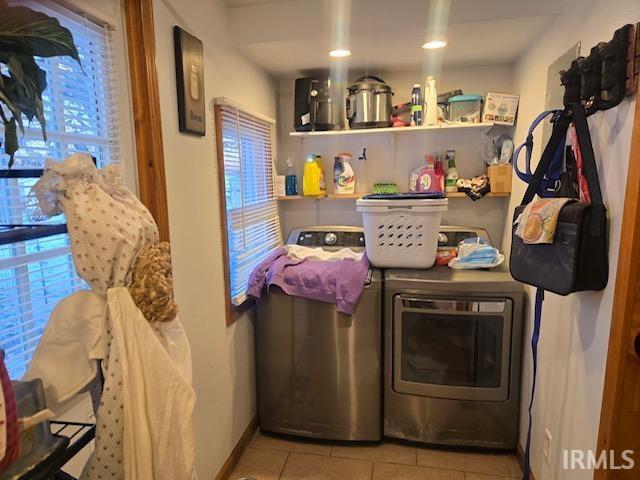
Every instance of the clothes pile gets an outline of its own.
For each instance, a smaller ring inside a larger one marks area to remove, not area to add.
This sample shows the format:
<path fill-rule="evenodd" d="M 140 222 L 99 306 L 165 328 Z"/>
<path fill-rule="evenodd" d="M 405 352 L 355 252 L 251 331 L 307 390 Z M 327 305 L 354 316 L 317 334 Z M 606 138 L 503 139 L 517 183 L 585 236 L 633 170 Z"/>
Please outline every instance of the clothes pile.
<path fill-rule="evenodd" d="M 456 184 L 458 191 L 466 193 L 468 197 L 475 201 L 480 199 L 490 192 L 490 184 L 487 175 L 480 175 L 482 176 L 477 176 L 470 179 L 461 179 L 457 180 Z"/>
<path fill-rule="evenodd" d="M 247 294 L 254 298 L 260 298 L 264 288 L 277 287 L 289 295 L 336 304 L 338 312 L 350 315 L 354 310 L 366 283 L 370 268 L 366 255 L 346 248 L 333 252 L 329 252 L 322 249 L 293 245 L 287 245 L 276 250 L 257 266 L 250 275 Z"/>

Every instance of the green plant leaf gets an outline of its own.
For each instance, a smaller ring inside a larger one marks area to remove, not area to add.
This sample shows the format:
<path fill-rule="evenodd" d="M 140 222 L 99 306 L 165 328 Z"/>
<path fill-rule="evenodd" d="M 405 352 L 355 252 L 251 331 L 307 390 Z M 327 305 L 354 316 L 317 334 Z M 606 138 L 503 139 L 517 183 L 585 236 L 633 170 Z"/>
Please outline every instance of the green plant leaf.
<path fill-rule="evenodd" d="M 41 125 L 43 138 L 46 142 L 46 122 L 41 95 L 46 88 L 46 72 L 38 66 L 33 57 L 69 56 L 81 63 L 70 31 L 60 25 L 57 19 L 23 6 L 8 6 L 6 0 L 0 0 L 0 63 L 7 66 L 10 75 L 0 74 L 0 119 L 5 127 L 4 151 L 9 155 L 9 169 L 13 165 L 15 153 L 19 147 L 17 133 L 18 127 L 24 135 L 23 115 L 31 122 L 36 117 Z M 2 105 L 6 106 L 12 117 L 2 110 Z"/>
<path fill-rule="evenodd" d="M 5 153 L 9 155 L 8 169 L 10 169 L 14 162 L 14 156 L 19 147 L 16 126 L 16 122 L 15 118 L 11 118 L 8 122 L 4 122 L 5 132 L 5 140 L 4 145 Z"/>
<path fill-rule="evenodd" d="M 5 79 L 11 81 L 10 77 L 6 77 L 0 73 L 0 101 L 5 104 L 11 113 L 13 117 L 17 119 L 17 124 L 19 127 L 22 134 L 24 134 L 24 126 L 22 120 L 22 111 L 19 106 L 16 104 L 11 92 L 7 87 Z M 8 122 L 3 112 L 0 109 L 0 117 L 4 123 Z"/>
<path fill-rule="evenodd" d="M 46 79 L 46 72 L 39 67 L 32 56 L 23 54 L 14 54 L 9 57 L 7 64 L 10 74 L 21 84 L 39 96 L 43 93 L 47 86 Z"/>
<path fill-rule="evenodd" d="M 4 103 L 5 105 L 14 116 L 19 115 L 20 111 L 14 104 L 10 98 L 8 92 L 6 91 L 6 87 L 4 82 L 3 75 L 0 74 L 0 101 Z"/>
<path fill-rule="evenodd" d="M 41 96 L 46 87 L 46 72 L 37 65 L 32 56 L 21 54 L 11 55 L 8 64 L 9 71 L 11 75 L 11 81 L 15 81 L 16 85 L 14 90 L 20 100 L 20 106 L 23 112 L 30 122 L 36 116 L 41 126 L 43 138 L 46 140 L 46 122 Z"/>
<path fill-rule="evenodd" d="M 12 102 L 15 108 L 20 112 L 20 116 L 13 114 L 19 124 L 21 131 L 23 130 L 22 123 L 22 114 L 30 121 L 35 117 L 36 109 L 33 93 L 29 91 L 13 77 L 4 77 L 4 82 L 6 95 Z"/>
<path fill-rule="evenodd" d="M 79 57 L 70 31 L 59 23 L 57 19 L 23 6 L 13 6 L 9 7 L 5 4 L 0 3 L 0 52 L 12 52 L 41 57 L 64 56 L 69 56 L 80 62 Z"/>

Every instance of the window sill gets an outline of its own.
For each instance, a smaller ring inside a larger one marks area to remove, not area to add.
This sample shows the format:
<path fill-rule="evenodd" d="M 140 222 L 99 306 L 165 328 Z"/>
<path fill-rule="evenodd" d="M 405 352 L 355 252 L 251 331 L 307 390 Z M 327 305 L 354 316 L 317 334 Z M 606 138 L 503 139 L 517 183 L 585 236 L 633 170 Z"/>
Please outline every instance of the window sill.
<path fill-rule="evenodd" d="M 254 299 L 246 299 L 241 305 L 237 306 L 232 305 L 228 299 L 227 307 L 226 322 L 227 326 L 230 326 L 234 323 L 246 312 L 256 305 Z"/>

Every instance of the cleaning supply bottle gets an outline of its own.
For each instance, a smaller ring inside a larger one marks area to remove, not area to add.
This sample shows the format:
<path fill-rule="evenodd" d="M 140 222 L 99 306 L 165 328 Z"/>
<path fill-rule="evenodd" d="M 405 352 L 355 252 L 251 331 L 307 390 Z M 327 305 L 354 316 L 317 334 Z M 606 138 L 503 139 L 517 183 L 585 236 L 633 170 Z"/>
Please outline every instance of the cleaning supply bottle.
<path fill-rule="evenodd" d="M 421 88 L 419 84 L 414 84 L 411 94 L 411 115 L 410 126 L 421 126 L 423 122 L 422 115 L 423 115 L 422 98 Z"/>
<path fill-rule="evenodd" d="M 338 155 L 334 157 L 333 179 L 334 187 L 334 193 L 337 193 L 337 188 L 339 176 L 341 175 L 342 171 L 342 160 L 339 154 Z"/>
<path fill-rule="evenodd" d="M 423 167 L 419 167 L 411 171 L 409 182 L 409 190 L 410 192 L 414 192 L 418 191 L 418 180 Z"/>
<path fill-rule="evenodd" d="M 315 155 L 315 160 L 318 167 L 319 173 L 319 195 L 326 196 L 327 191 L 326 188 L 326 179 L 321 155 L 317 154 L 319 155 Z"/>
<path fill-rule="evenodd" d="M 440 191 L 435 169 L 435 161 L 433 155 L 430 154 L 425 156 L 426 164 L 419 171 L 416 186 L 416 190 L 420 192 L 427 192 L 432 193 Z"/>
<path fill-rule="evenodd" d="M 291 162 L 290 158 L 287 158 L 286 165 L 287 163 L 287 173 L 285 179 L 285 192 L 287 196 L 294 195 L 298 195 L 297 178 L 295 174 L 295 171 Z"/>
<path fill-rule="evenodd" d="M 437 126 L 438 122 L 438 116 L 437 95 L 434 76 L 427 76 L 425 84 L 424 106 L 425 116 L 425 125 L 430 126 Z"/>
<path fill-rule="evenodd" d="M 320 169 L 316 159 L 316 155 L 312 153 L 306 155 L 306 158 L 303 175 L 303 195 L 308 196 L 320 196 Z"/>
<path fill-rule="evenodd" d="M 437 181 L 436 186 L 439 192 L 445 192 L 445 177 L 446 175 L 443 168 L 443 154 L 439 152 L 436 156 L 435 167 L 436 179 Z"/>
<path fill-rule="evenodd" d="M 446 155 L 448 163 L 448 168 L 446 177 L 445 182 L 445 192 L 449 193 L 458 191 L 457 183 L 458 179 L 458 173 L 455 164 L 455 150 L 447 150 Z"/>
<path fill-rule="evenodd" d="M 356 179 L 354 172 L 351 165 L 352 157 L 349 153 L 340 153 L 336 159 L 339 163 L 341 171 L 337 179 L 335 193 L 343 195 L 355 193 Z"/>

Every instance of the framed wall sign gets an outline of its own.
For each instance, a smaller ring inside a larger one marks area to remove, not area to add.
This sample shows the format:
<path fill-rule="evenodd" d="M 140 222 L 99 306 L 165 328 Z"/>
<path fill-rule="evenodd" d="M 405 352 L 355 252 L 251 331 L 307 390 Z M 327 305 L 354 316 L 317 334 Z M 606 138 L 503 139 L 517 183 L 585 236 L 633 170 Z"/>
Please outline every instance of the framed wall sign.
<path fill-rule="evenodd" d="M 179 120 L 179 131 L 204 136 L 206 123 L 205 108 L 203 58 L 203 45 L 201 41 L 177 26 L 173 26 L 176 69 L 177 95 Z"/>

